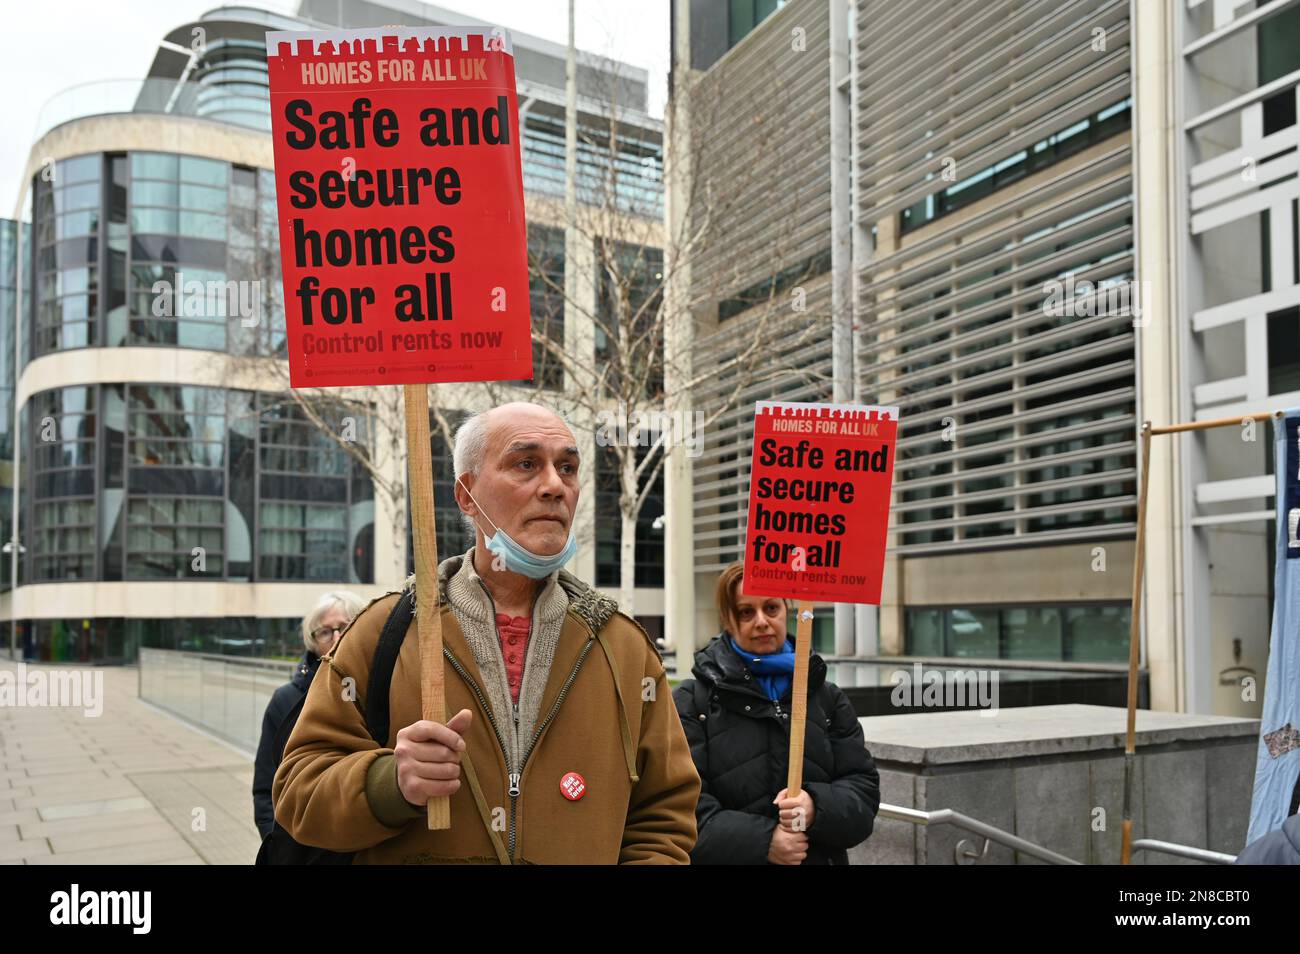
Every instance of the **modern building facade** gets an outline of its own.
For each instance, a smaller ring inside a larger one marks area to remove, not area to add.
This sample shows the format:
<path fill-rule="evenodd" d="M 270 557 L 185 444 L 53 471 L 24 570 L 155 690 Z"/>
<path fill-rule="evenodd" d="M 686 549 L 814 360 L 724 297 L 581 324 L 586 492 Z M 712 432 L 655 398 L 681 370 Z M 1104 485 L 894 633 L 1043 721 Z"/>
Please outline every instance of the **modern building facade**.
<path fill-rule="evenodd" d="M 722 361 L 801 296 L 820 333 L 803 339 L 783 369 L 736 394 L 712 380 L 695 393 L 702 409 L 732 400 L 693 466 L 695 616 L 700 633 L 712 626 L 712 580 L 744 542 L 753 400 L 842 400 L 900 406 L 901 424 L 882 606 L 818 610 L 817 648 L 848 658 L 900 657 L 1115 670 L 1127 659 L 1137 506 L 1137 434 L 1142 419 L 1163 423 L 1262 411 L 1297 403 L 1294 206 L 1296 5 L 1175 0 L 918 4 L 868 0 L 739 3 L 675 2 L 673 94 L 695 137 L 712 136 L 715 148 L 692 141 L 690 174 L 668 180 L 672 189 L 759 171 L 727 209 L 709 214 L 724 265 L 705 260 L 691 272 L 696 352 Z M 1230 432 L 1160 440 L 1153 448 L 1142 662 L 1155 708 L 1242 715 L 1259 713 L 1237 676 L 1265 672 L 1270 611 L 1272 466 L 1266 425 L 1253 444 Z"/>
<path fill-rule="evenodd" d="M 57 96 L 44 110 L 15 214 L 31 231 L 7 221 L 0 230 L 0 304 L 9 356 L 0 380 L 7 413 L 0 432 L 8 441 L 16 401 L 18 503 L 5 498 L 6 541 L 15 536 L 20 548 L 17 589 L 3 595 L 5 619 L 16 618 L 18 651 L 28 659 L 128 662 L 140 646 L 256 654 L 295 653 L 298 620 L 325 590 L 346 586 L 369 598 L 395 587 L 412 561 L 395 525 L 393 498 L 375 490 L 391 478 L 404 483 L 400 457 L 382 454 L 385 422 L 370 395 L 348 392 L 305 408 L 288 392 L 264 35 L 267 30 L 474 23 L 468 18 L 423 4 L 308 3 L 293 18 L 250 7 L 221 7 L 166 34 L 144 81 Z M 559 343 L 581 332 L 600 310 L 597 237 L 564 228 L 565 48 L 515 33 L 535 328 Z M 611 188 L 617 210 L 655 235 L 662 206 L 662 125 L 646 114 L 646 73 L 583 53 L 579 59 L 579 200 L 595 204 Z M 440 388 L 435 393 L 434 455 L 440 553 L 450 556 L 471 543 L 454 504 L 449 450 L 440 430 L 491 401 L 482 387 Z M 617 522 L 608 520 L 610 493 L 597 465 L 586 477 L 576 570 L 601 585 L 618 587 Z M 641 561 L 635 609 L 656 635 L 662 610 L 662 558 L 648 545 Z M 566 378 L 540 345 L 535 349 L 536 379 L 494 394 L 564 398 Z M 221 290 L 228 281 L 250 289 L 262 321 L 233 314 Z M 563 289 L 571 272 L 592 298 L 590 312 L 574 307 Z M 175 307 L 158 308 L 158 282 L 176 290 Z M 645 510 L 645 539 L 660 510 Z M 348 445 L 335 439 L 351 423 Z"/>
<path fill-rule="evenodd" d="M 1241 417 L 1300 405 L 1300 273 L 1297 269 L 1297 85 L 1300 81 L 1300 11 L 1295 3 L 1190 2 L 1138 4 L 1135 22 L 1139 42 L 1135 86 L 1140 119 L 1135 166 L 1139 204 L 1138 270 L 1159 290 L 1150 325 L 1141 329 L 1139 383 L 1149 418 L 1187 421 L 1234 420 L 1228 426 L 1160 439 L 1152 447 L 1152 483 L 1170 491 L 1152 499 L 1148 549 L 1148 652 L 1180 674 L 1170 691 L 1170 705 L 1197 711 L 1256 711 L 1263 697 L 1272 607 L 1276 534 L 1288 530 L 1275 524 L 1273 433 L 1270 424 L 1247 424 Z"/>

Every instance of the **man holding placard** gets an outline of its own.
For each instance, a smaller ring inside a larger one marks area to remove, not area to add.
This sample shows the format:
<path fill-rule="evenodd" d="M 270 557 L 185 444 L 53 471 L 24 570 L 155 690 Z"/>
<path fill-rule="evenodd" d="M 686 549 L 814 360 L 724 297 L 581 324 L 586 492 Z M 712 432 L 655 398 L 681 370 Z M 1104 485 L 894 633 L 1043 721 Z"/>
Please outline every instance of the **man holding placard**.
<path fill-rule="evenodd" d="M 275 780 L 276 817 L 300 843 L 356 854 L 354 863 L 686 863 L 694 838 L 699 783 L 659 655 L 644 631 L 607 599 L 560 568 L 573 553 L 572 522 L 579 494 L 577 442 L 561 418 L 545 408 L 523 403 L 506 405 L 470 418 L 456 433 L 457 503 L 474 524 L 476 545 L 438 566 L 441 626 L 448 670 L 446 723 L 421 719 L 420 652 L 415 638 L 404 638 L 388 679 L 375 661 L 387 622 L 396 615 L 403 633 L 409 629 L 413 584 L 373 602 L 359 615 L 315 679 Z M 385 744 L 374 739 L 367 694 L 389 685 Z M 450 829 L 432 832 L 424 823 L 426 802 L 440 796 L 450 796 Z"/>
<path fill-rule="evenodd" d="M 518 110 L 511 38 L 499 28 L 388 28 L 267 34 L 267 50 L 290 380 L 292 387 L 403 385 L 415 573 L 402 592 L 374 601 L 353 623 L 312 684 L 272 788 L 279 825 L 264 847 L 272 862 L 685 863 L 695 836 L 693 809 L 699 786 L 656 650 L 640 627 L 592 589 L 559 569 L 570 558 L 579 461 L 574 436 L 554 412 L 532 405 L 509 405 L 472 417 L 457 434 L 457 501 L 475 523 L 476 547 L 439 565 L 437 558 L 427 383 L 531 379 L 532 345 Z"/>

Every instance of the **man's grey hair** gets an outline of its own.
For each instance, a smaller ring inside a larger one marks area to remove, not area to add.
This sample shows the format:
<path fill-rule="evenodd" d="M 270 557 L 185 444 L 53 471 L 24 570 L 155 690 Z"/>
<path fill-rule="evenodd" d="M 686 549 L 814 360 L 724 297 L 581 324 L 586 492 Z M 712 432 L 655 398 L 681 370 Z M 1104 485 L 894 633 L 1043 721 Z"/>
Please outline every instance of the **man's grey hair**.
<path fill-rule="evenodd" d="M 453 454 L 454 478 L 459 478 L 465 473 L 477 475 L 482 466 L 487 444 L 488 429 L 487 424 L 488 411 L 483 411 L 472 415 L 460 424 L 454 435 Z M 475 539 L 476 523 L 470 515 L 462 511 L 461 516 L 464 525 L 471 539 Z"/>
<path fill-rule="evenodd" d="M 453 454 L 454 475 L 458 477 L 466 473 L 477 475 L 482 466 L 486 448 L 488 432 L 487 423 L 488 411 L 483 411 L 472 415 L 460 424 L 454 435 Z"/>

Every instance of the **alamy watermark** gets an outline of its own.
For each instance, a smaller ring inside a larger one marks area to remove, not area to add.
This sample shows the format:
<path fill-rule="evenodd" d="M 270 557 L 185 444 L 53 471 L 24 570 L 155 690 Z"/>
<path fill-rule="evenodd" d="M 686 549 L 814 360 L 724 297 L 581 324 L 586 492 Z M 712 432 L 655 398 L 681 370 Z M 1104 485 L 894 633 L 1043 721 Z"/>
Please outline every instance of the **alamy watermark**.
<path fill-rule="evenodd" d="M 890 682 L 895 686 L 891 693 L 891 703 L 896 707 L 949 709 L 978 708 L 981 716 L 996 715 L 999 705 L 999 671 L 982 669 L 961 670 L 949 669 L 927 669 L 920 663 L 914 663 L 911 671 L 899 669 L 890 674 Z"/>
<path fill-rule="evenodd" d="M 1067 274 L 1063 280 L 1050 280 L 1043 284 L 1044 301 L 1042 306 L 1044 314 L 1055 317 L 1070 317 L 1079 318 L 1121 315 L 1131 316 L 1133 327 L 1144 327 L 1148 322 L 1148 313 L 1151 306 L 1151 283 L 1147 281 L 1126 280 L 1095 283 L 1085 279 L 1076 279 L 1073 274 Z"/>
<path fill-rule="evenodd" d="M 103 671 L 88 669 L 28 669 L 25 663 L 19 663 L 14 670 L 0 668 L 0 708 L 83 708 L 85 717 L 96 718 L 103 714 Z"/>
<path fill-rule="evenodd" d="M 151 890 L 98 891 L 81 889 L 79 883 L 72 883 L 68 891 L 56 891 L 50 895 L 51 908 L 49 917 L 51 925 L 62 926 L 93 925 L 130 925 L 134 934 L 149 934 L 151 929 Z"/>
<path fill-rule="evenodd" d="M 689 457 L 696 458 L 702 454 L 702 437 L 705 414 L 699 411 L 667 411 L 659 409 L 634 410 L 629 414 L 625 402 L 619 402 L 616 410 L 602 410 L 597 413 L 595 439 L 598 446 L 638 446 L 649 447 L 661 443 L 665 451 L 675 446 L 685 447 Z"/>
<path fill-rule="evenodd" d="M 175 272 L 175 281 L 159 280 L 152 285 L 153 299 L 151 310 L 154 317 L 239 317 L 243 326 L 249 328 L 259 326 L 261 317 L 261 281 L 210 280 L 205 282 L 195 279 L 185 280 L 183 271 Z"/>

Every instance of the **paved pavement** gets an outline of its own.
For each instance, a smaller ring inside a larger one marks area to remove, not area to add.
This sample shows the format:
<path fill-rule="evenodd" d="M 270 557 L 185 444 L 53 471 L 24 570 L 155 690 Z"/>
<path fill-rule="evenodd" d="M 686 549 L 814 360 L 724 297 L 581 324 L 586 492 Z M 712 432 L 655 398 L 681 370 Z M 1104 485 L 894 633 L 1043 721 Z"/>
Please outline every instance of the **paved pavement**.
<path fill-rule="evenodd" d="M 83 708 L 0 705 L 0 864 L 252 864 L 260 842 L 252 817 L 252 758 L 138 699 L 138 670 L 134 667 L 104 667 L 103 672 L 103 711 L 98 717 L 88 716 Z M 85 672 L 85 668 L 27 665 L 27 672 Z M 17 675 L 17 664 L 0 659 L 0 680 L 5 669 Z"/>

